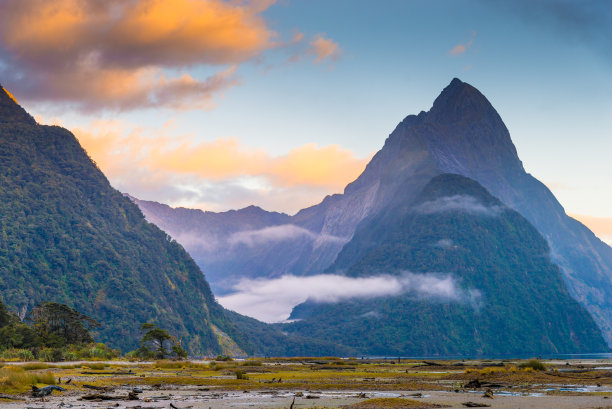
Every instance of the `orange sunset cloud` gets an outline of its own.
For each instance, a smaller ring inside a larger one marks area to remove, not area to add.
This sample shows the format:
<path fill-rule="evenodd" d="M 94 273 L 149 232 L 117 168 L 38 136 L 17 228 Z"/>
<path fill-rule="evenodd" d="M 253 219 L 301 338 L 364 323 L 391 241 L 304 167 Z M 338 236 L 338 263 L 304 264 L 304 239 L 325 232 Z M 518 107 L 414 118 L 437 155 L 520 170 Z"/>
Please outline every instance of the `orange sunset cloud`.
<path fill-rule="evenodd" d="M 76 128 L 75 134 L 86 151 L 117 187 L 131 193 L 145 189 L 149 186 L 156 191 L 175 189 L 177 185 L 188 186 L 187 190 L 197 190 L 199 186 L 214 184 L 221 186 L 225 183 L 231 185 L 240 184 L 242 180 L 257 181 L 257 188 L 246 187 L 252 200 L 257 200 L 256 196 L 264 191 L 268 194 L 273 191 L 284 197 L 300 197 L 299 201 L 290 204 L 297 207 L 309 204 L 313 197 L 320 198 L 327 194 L 339 192 L 362 172 L 370 158 L 356 158 L 352 152 L 337 145 L 331 145 L 320 147 L 314 144 L 307 144 L 280 155 L 273 155 L 264 150 L 243 145 L 237 139 L 221 139 L 195 143 L 192 136 L 168 136 L 168 129 L 162 130 L 151 138 L 142 135 L 151 133 L 139 128 L 130 129 L 119 121 L 96 121 L 86 128 Z"/>
<path fill-rule="evenodd" d="M 469 41 L 464 44 L 458 44 L 449 51 L 449 55 L 450 54 L 454 56 L 458 56 L 463 54 L 472 46 L 474 39 L 478 33 L 472 31 L 472 35 Z"/>
<path fill-rule="evenodd" d="M 261 14 L 275 2 L 271 0 L 238 1 L 210 0 L 137 0 L 133 1 L 61 0 L 51 2 L 44 0 L 5 0 L 0 3 L 0 51 L 7 57 L 4 66 L 0 66 L 0 75 L 25 100 L 66 102 L 83 111 L 92 111 L 102 109 L 123 110 L 157 107 L 184 109 L 213 108 L 214 96 L 237 84 L 236 70 L 239 64 L 259 57 L 264 51 L 286 45 L 277 39 L 278 34 L 268 28 Z M 338 44 L 317 35 L 311 44 L 316 61 L 334 57 L 338 51 Z M 220 67 L 204 80 L 186 72 L 198 66 Z M 302 42 L 303 34 L 297 41 Z"/>
<path fill-rule="evenodd" d="M 336 59 L 340 56 L 341 52 L 338 43 L 326 38 L 322 35 L 317 35 L 310 43 L 309 53 L 315 56 L 315 62 L 321 62 L 327 59 Z"/>
<path fill-rule="evenodd" d="M 165 106 L 173 108 L 211 108 L 213 95 L 236 84 L 235 65 L 251 58 L 274 45 L 272 39 L 276 34 L 268 29 L 260 14 L 271 2 L 231 3 L 219 0 L 178 0 L 170 3 L 160 0 L 142 0 L 126 2 L 115 0 L 101 2 L 93 0 L 82 1 L 62 0 L 51 2 L 43 0 L 6 0 L 0 4 L 0 32 L 3 46 L 13 63 L 28 80 L 18 88 L 27 99 L 75 102 L 82 110 L 93 110 L 105 107 L 116 109 Z M 203 80 L 196 79 L 187 73 L 167 75 L 165 69 L 184 69 L 201 64 L 229 66 Z"/>

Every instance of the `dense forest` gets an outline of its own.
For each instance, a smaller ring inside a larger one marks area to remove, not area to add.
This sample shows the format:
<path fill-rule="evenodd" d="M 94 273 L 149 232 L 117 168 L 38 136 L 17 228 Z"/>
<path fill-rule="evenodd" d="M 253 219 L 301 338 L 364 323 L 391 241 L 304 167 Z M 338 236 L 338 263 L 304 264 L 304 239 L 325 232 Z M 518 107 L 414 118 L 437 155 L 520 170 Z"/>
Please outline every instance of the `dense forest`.
<path fill-rule="evenodd" d="M 608 350 L 601 333 L 588 313 L 568 294 L 558 267 L 550 262 L 547 242 L 528 221 L 493 197 L 475 181 L 458 175 L 445 174 L 432 179 L 415 201 L 407 202 L 399 193 L 394 205 L 385 213 L 364 222 L 327 272 L 344 271 L 348 276 L 362 277 L 380 274 L 390 274 L 398 277 L 410 273 L 421 279 L 433 277 L 444 281 L 454 292 L 429 295 L 408 289 L 403 295 L 354 300 L 331 304 L 306 303 L 295 308 L 292 317 L 304 320 L 283 326 L 286 331 L 351 346 L 365 354 L 462 355 L 486 355 L 597 352 Z"/>
<path fill-rule="evenodd" d="M 71 133 L 61 127 L 40 125 L 0 88 L 0 228 L 0 298 L 21 320 L 38 304 L 46 302 L 63 303 L 101 323 L 90 331 L 94 339 L 125 352 L 139 348 L 142 324 L 154 323 L 174 335 L 190 355 L 213 355 L 224 353 L 239 355 L 315 355 L 346 351 L 346 347 L 338 349 L 331 343 L 299 336 L 287 337 L 277 328 L 226 310 L 216 302 L 204 275 L 183 247 L 156 226 L 147 222 L 139 209 L 130 199 L 111 187 L 108 181 Z"/>
<path fill-rule="evenodd" d="M 219 328 L 224 325 L 223 309 L 217 305 L 206 281 L 200 270 L 182 247 L 161 230 L 145 220 L 137 206 L 112 187 L 102 173 L 90 159 L 71 133 L 60 127 L 39 125 L 20 107 L 0 91 L 0 253 L 0 299 L 22 318 L 38 303 L 52 301 L 66 304 L 97 320 L 102 326 L 92 329 L 93 337 L 114 347 L 129 350 L 138 347 L 139 329 L 142 323 L 154 321 L 183 339 L 183 344 L 193 354 L 221 353 L 218 338 L 211 325 L 215 313 Z"/>

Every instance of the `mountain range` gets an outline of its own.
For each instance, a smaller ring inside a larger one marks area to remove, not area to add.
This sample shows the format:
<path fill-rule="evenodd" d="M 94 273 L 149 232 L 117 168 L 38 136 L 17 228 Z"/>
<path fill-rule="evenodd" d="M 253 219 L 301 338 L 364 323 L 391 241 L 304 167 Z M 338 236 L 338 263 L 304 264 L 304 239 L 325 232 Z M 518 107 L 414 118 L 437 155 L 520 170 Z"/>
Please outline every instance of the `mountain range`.
<path fill-rule="evenodd" d="M 501 118 L 481 93 L 455 78 L 435 101 L 431 110 L 403 119 L 357 180 L 348 185 L 343 193 L 326 197 L 321 203 L 290 216 L 253 207 L 220 213 L 170 207 L 133 198 L 116 191 L 67 129 L 39 124 L 0 86 L 0 300 L 22 318 L 37 304 L 48 300 L 64 303 L 104 324 L 93 334 L 95 339 L 129 351 L 138 345 L 140 324 L 152 321 L 176 335 L 192 355 L 252 355 L 467 354 L 602 352 L 610 338 L 611 306 L 605 295 L 611 293 L 611 249 L 566 214 L 547 188 L 525 172 Z M 332 302 L 308 300 L 294 309 L 292 323 L 269 325 L 222 308 L 213 295 L 227 293 L 243 278 L 269 279 L 289 274 L 304 276 L 324 273 L 352 279 L 381 279 L 393 285 L 393 291 L 378 296 L 348 297 Z"/>
<path fill-rule="evenodd" d="M 358 178 L 347 186 L 342 194 L 329 195 L 319 204 L 302 210 L 293 216 L 268 212 L 256 207 L 221 213 L 170 207 L 162 204 L 134 199 L 146 217 L 183 244 L 206 273 L 215 294 L 227 294 L 243 278 L 274 278 L 289 274 L 301 276 L 330 272 L 340 253 L 354 237 L 356 230 L 362 225 L 386 212 L 400 189 L 406 203 L 412 202 L 432 178 L 444 174 L 462 175 L 475 181 L 506 206 L 522 215 L 545 239 L 551 261 L 559 267 L 568 293 L 588 311 L 601 330 L 608 344 L 612 346 L 612 300 L 608 295 L 612 293 L 612 249 L 600 240 L 585 226 L 569 216 L 547 187 L 525 171 L 509 133 L 500 116 L 486 98 L 474 87 L 455 78 L 435 100 L 430 111 L 408 116 L 400 122 Z"/>

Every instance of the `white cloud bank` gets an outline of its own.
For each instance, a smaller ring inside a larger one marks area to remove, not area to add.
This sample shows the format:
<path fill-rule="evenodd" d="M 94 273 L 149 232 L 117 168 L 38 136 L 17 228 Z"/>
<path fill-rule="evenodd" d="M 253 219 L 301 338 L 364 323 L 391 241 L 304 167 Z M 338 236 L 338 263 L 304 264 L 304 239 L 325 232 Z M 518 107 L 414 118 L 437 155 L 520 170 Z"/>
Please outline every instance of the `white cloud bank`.
<path fill-rule="evenodd" d="M 323 234 L 316 234 L 311 231 L 295 225 L 289 224 L 272 226 L 257 230 L 242 231 L 232 234 L 228 240 L 230 245 L 244 244 L 250 247 L 263 243 L 272 242 L 278 242 L 302 238 L 314 241 L 319 241 L 346 242 L 347 240 L 339 237 Z"/>
<path fill-rule="evenodd" d="M 414 208 L 416 212 L 424 214 L 431 214 L 452 211 L 459 211 L 486 216 L 493 217 L 498 215 L 502 212 L 503 208 L 499 206 L 488 206 L 480 202 L 474 197 L 466 195 L 453 195 L 455 196 L 444 197 L 422 203 Z"/>
<path fill-rule="evenodd" d="M 397 276 L 384 275 L 356 278 L 330 274 L 301 277 L 289 275 L 267 280 L 259 280 L 243 279 L 234 287 L 235 293 L 217 299 L 224 307 L 265 322 L 280 322 L 286 320 L 294 307 L 308 299 L 319 302 L 337 302 L 352 298 L 369 298 L 387 296 L 396 296 L 408 293 L 418 297 L 457 302 L 471 302 L 481 297 L 477 290 L 465 290 L 459 287 L 457 280 L 451 274 L 416 274 L 407 272 Z"/>

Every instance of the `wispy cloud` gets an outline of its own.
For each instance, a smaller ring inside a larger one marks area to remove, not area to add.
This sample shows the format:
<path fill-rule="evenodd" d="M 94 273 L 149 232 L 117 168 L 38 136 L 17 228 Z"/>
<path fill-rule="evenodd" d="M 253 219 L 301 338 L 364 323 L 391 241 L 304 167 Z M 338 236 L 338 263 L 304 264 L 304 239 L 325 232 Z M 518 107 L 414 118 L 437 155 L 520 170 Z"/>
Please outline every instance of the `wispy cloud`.
<path fill-rule="evenodd" d="M 235 139 L 221 139 L 196 143 L 193 135 L 171 136 L 173 126 L 169 123 L 164 129 L 155 130 L 133 127 L 118 121 L 96 121 L 83 128 L 74 129 L 75 134 L 83 146 L 117 188 L 142 199 L 162 201 L 172 205 L 192 206 L 214 210 L 221 203 L 228 207 L 241 207 L 251 204 L 278 209 L 281 202 L 281 210 L 293 212 L 315 203 L 327 194 L 339 192 L 362 172 L 369 158 L 357 158 L 352 152 L 337 145 L 331 145 L 320 147 L 314 144 L 306 144 L 281 155 L 272 155 L 264 150 L 244 145 Z"/>
<path fill-rule="evenodd" d="M 233 246 L 243 244 L 252 247 L 261 243 L 278 242 L 299 239 L 305 239 L 313 241 L 334 242 L 345 242 L 349 239 L 323 234 L 316 234 L 308 230 L 298 226 L 289 224 L 273 226 L 257 230 L 242 231 L 232 234 L 227 242 Z"/>
<path fill-rule="evenodd" d="M 437 241 L 434 245 L 434 247 L 436 247 L 441 248 L 446 250 L 451 249 L 456 247 L 455 242 L 454 244 L 453 240 L 447 238 L 445 239 L 441 239 Z"/>
<path fill-rule="evenodd" d="M 315 62 L 320 63 L 326 60 L 335 60 L 339 58 L 341 54 L 341 50 L 338 43 L 328 38 L 325 38 L 323 34 L 319 34 L 312 39 L 309 44 L 309 53 L 315 56 Z"/>
<path fill-rule="evenodd" d="M 307 300 L 318 302 L 332 303 L 354 298 L 370 298 L 410 294 L 416 297 L 448 302 L 468 302 L 477 305 L 481 296 L 477 289 L 462 289 L 455 277 L 449 274 L 439 274 L 435 273 L 419 274 L 406 272 L 399 275 L 381 275 L 359 278 L 354 278 L 338 275 L 318 275 L 303 277 L 288 275 L 279 278 L 267 280 L 243 280 L 234 287 L 235 293 L 219 298 L 219 302 L 225 307 L 267 322 L 280 322 L 287 319 L 293 307 Z"/>
<path fill-rule="evenodd" d="M 332 63 L 340 58 L 343 52 L 338 43 L 320 33 L 309 39 L 302 33 L 297 32 L 290 43 L 286 44 L 286 49 L 290 51 L 291 55 L 286 62 L 293 63 L 300 61 L 306 57 L 310 57 L 314 63 L 321 64 L 327 62 Z"/>
<path fill-rule="evenodd" d="M 492 217 L 498 215 L 503 211 L 502 207 L 496 205 L 492 206 L 488 206 L 480 202 L 475 197 L 464 195 L 453 195 L 455 196 L 444 197 L 422 203 L 414 207 L 414 211 L 423 214 L 431 214 L 444 212 L 457 211 Z"/>
<path fill-rule="evenodd" d="M 454 56 L 458 56 L 464 54 L 472 45 L 477 34 L 476 32 L 472 32 L 472 35 L 470 39 L 465 43 L 461 43 L 456 45 L 450 50 L 449 49 L 449 54 L 453 55 Z"/>

